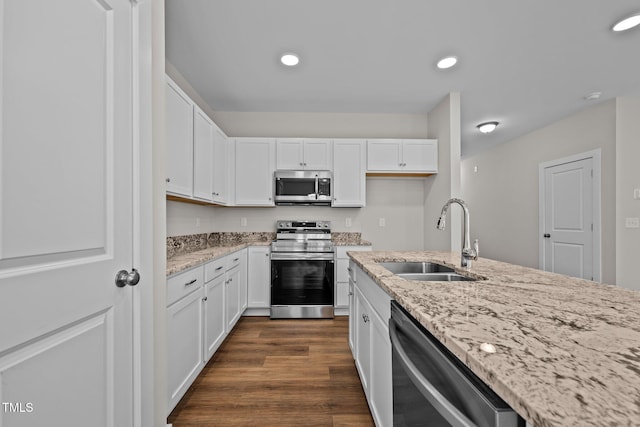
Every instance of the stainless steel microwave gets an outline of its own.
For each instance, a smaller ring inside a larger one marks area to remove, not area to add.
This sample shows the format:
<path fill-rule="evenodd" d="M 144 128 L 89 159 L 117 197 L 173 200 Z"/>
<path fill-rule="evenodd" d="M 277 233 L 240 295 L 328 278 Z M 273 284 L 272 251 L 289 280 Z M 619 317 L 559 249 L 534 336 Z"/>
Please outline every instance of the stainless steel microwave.
<path fill-rule="evenodd" d="M 276 205 L 330 205 L 332 198 L 332 176 L 330 171 L 287 170 L 277 170 L 274 174 L 274 190 L 275 198 L 274 200 Z"/>

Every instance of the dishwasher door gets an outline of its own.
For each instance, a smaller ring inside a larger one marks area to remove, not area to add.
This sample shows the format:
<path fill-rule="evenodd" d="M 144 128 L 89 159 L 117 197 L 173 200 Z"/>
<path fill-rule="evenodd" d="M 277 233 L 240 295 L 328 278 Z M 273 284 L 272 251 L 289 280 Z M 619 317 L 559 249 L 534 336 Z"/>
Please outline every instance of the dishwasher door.
<path fill-rule="evenodd" d="M 392 300 L 389 327 L 392 346 L 394 426 L 424 426 L 496 427 L 525 426 L 524 420 L 520 417 L 497 395 L 465 366 L 434 337 L 419 324 L 396 302 Z"/>

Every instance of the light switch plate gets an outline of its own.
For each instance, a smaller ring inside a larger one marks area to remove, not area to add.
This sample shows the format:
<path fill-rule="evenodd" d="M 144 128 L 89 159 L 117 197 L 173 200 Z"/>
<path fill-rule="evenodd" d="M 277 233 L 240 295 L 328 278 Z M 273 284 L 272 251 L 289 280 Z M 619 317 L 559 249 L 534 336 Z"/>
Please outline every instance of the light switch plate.
<path fill-rule="evenodd" d="M 345 220 L 345 226 L 347 227 L 351 227 L 352 225 L 352 218 L 348 217 Z"/>
<path fill-rule="evenodd" d="M 626 218 L 625 221 L 625 227 L 628 228 L 640 228 L 640 219 L 637 217 L 634 217 L 630 218 Z"/>
<path fill-rule="evenodd" d="M 386 225 L 386 219 L 384 218 L 379 218 L 379 227 L 385 227 Z"/>

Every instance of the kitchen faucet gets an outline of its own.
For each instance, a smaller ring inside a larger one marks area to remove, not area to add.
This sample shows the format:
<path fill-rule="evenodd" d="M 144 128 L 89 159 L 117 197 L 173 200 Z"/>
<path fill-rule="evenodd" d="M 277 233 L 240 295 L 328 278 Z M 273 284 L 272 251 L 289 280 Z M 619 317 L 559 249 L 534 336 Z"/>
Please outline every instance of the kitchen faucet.
<path fill-rule="evenodd" d="M 469 225 L 470 221 L 468 208 L 463 200 L 456 198 L 452 198 L 446 202 L 442 209 L 441 214 L 437 222 L 437 229 L 441 230 L 445 230 L 446 215 L 450 204 L 455 203 L 459 204 L 462 207 L 464 215 L 464 226 L 463 235 L 464 245 L 461 252 L 461 266 L 468 269 L 471 268 L 472 260 L 477 260 L 479 251 L 478 239 L 475 239 L 473 249 L 470 244 L 470 227 Z"/>

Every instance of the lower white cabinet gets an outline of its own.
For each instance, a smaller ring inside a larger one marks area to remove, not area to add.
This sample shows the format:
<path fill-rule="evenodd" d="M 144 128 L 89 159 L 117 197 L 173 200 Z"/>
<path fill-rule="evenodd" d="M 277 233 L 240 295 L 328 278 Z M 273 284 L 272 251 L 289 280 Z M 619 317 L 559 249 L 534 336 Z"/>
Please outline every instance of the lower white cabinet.
<path fill-rule="evenodd" d="M 247 249 L 242 250 L 206 263 L 168 278 L 167 283 L 167 345 L 168 413 L 172 410 L 183 396 L 202 369 L 222 343 L 239 319 L 246 305 Z"/>
<path fill-rule="evenodd" d="M 222 271 L 218 276 L 205 284 L 204 325 L 204 334 L 205 340 L 203 361 L 209 360 L 213 355 L 223 341 L 226 336 L 225 295 L 225 275 Z"/>
<path fill-rule="evenodd" d="M 388 323 L 390 316 L 390 296 L 359 268 L 351 261 L 350 266 L 352 272 L 351 281 L 355 292 L 351 300 L 350 313 L 354 313 L 349 322 L 349 341 L 351 345 L 356 365 L 375 424 L 379 427 L 393 426 L 392 367 L 391 345 L 388 332 Z"/>
<path fill-rule="evenodd" d="M 248 247 L 248 308 L 270 308 L 270 286 L 271 278 L 270 255 L 270 248 L 267 246 Z"/>
<path fill-rule="evenodd" d="M 167 308 L 167 347 L 168 383 L 168 403 L 169 411 L 173 409 L 204 366 L 203 357 L 203 324 L 204 308 L 203 304 L 204 290 L 202 286 L 203 276 L 203 267 L 198 267 L 168 279 L 167 288 L 168 300 L 170 304 Z M 179 295 L 179 300 L 172 301 L 173 295 Z M 176 288 L 184 292 L 180 294 L 175 293 Z"/>

